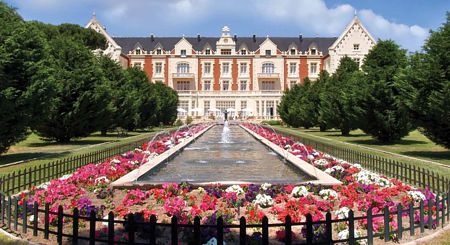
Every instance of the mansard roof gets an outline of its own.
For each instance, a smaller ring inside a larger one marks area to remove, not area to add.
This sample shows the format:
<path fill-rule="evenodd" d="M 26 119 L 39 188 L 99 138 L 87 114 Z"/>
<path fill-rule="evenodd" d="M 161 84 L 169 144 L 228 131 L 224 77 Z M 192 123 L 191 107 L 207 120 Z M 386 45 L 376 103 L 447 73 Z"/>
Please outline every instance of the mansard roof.
<path fill-rule="evenodd" d="M 312 43 L 316 44 L 319 51 L 323 52 L 324 55 L 328 54 L 328 49 L 337 39 L 337 37 L 303 37 L 300 41 L 300 37 L 269 37 L 272 42 L 276 44 L 278 49 L 282 51 L 288 51 L 291 44 L 297 45 L 299 51 L 303 52 L 308 51 L 309 47 Z M 113 37 L 114 41 L 122 48 L 122 52 L 126 54 L 133 50 L 136 44 L 139 43 L 144 50 L 153 50 L 158 43 L 163 46 L 165 50 L 172 50 L 175 46 L 183 37 L 153 37 L 153 42 L 151 37 Z M 219 37 L 199 37 L 184 37 L 192 46 L 194 50 L 202 51 L 206 44 L 209 44 L 214 51 L 216 48 L 216 43 L 219 39 Z M 249 51 L 254 51 L 258 50 L 260 46 L 268 37 L 257 37 L 254 40 L 253 37 L 237 37 L 236 44 L 236 49 L 238 49 L 244 44 L 247 46 Z"/>

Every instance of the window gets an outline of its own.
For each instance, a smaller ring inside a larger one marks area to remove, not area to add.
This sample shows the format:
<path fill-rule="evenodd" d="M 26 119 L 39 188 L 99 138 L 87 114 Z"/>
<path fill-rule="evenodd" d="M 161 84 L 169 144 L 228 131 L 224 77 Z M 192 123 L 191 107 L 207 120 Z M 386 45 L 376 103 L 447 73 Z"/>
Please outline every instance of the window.
<path fill-rule="evenodd" d="M 188 111 L 189 103 L 189 101 L 185 100 L 180 100 L 178 104 L 178 108 L 183 108 L 184 110 Z M 183 112 L 178 112 L 179 115 L 184 115 L 187 113 Z"/>
<path fill-rule="evenodd" d="M 246 55 L 247 53 L 248 52 L 244 49 L 241 50 L 241 55 Z"/>
<path fill-rule="evenodd" d="M 231 55 L 231 49 L 221 49 L 221 55 Z"/>
<path fill-rule="evenodd" d="M 134 67 L 141 69 L 142 69 L 142 63 L 140 62 L 136 62 L 135 64 L 134 62 Z"/>
<path fill-rule="evenodd" d="M 222 66 L 222 73 L 225 74 L 229 74 L 229 63 L 223 63 Z"/>
<path fill-rule="evenodd" d="M 205 55 L 210 55 L 211 53 L 210 49 L 209 48 L 205 50 Z"/>
<path fill-rule="evenodd" d="M 290 63 L 289 69 L 289 73 L 292 74 L 296 74 L 296 72 L 297 64 L 295 63 Z"/>
<path fill-rule="evenodd" d="M 240 90 L 242 91 L 246 91 L 247 89 L 247 81 L 246 80 L 242 80 L 241 82 L 240 80 Z"/>
<path fill-rule="evenodd" d="M 359 44 L 354 44 L 353 47 L 355 51 L 359 50 Z"/>
<path fill-rule="evenodd" d="M 211 89 L 211 81 L 204 81 L 204 90 L 206 91 L 210 91 Z"/>
<path fill-rule="evenodd" d="M 141 53 L 141 50 L 139 48 L 135 50 L 135 54 L 138 55 L 142 54 Z"/>
<path fill-rule="evenodd" d="M 273 81 L 262 81 L 261 91 L 262 90 L 275 90 L 275 82 Z"/>
<path fill-rule="evenodd" d="M 162 53 L 162 52 L 161 48 L 158 48 L 156 52 L 157 55 L 161 55 Z"/>
<path fill-rule="evenodd" d="M 206 115 L 208 112 L 210 108 L 210 101 L 204 101 L 204 114 Z"/>
<path fill-rule="evenodd" d="M 181 91 L 185 91 L 190 90 L 190 82 L 188 81 L 178 81 L 177 84 L 177 90 Z"/>
<path fill-rule="evenodd" d="M 290 89 L 291 89 L 296 85 L 296 81 L 295 80 L 291 80 L 290 83 Z"/>
<path fill-rule="evenodd" d="M 229 81 L 223 81 L 222 84 L 222 90 L 224 91 L 228 91 L 229 89 Z"/>
<path fill-rule="evenodd" d="M 291 55 L 295 55 L 296 54 L 296 50 L 295 49 L 291 49 L 290 52 Z"/>
<path fill-rule="evenodd" d="M 310 51 L 311 56 L 312 55 L 316 55 L 317 52 L 315 48 L 312 48 Z"/>
<path fill-rule="evenodd" d="M 177 73 L 189 73 L 189 64 L 187 63 L 179 63 L 177 66 Z"/>
<path fill-rule="evenodd" d="M 241 110 L 248 108 L 247 107 L 247 101 L 241 101 Z"/>
<path fill-rule="evenodd" d="M 162 80 L 155 80 L 155 83 L 162 83 Z"/>
<path fill-rule="evenodd" d="M 264 63 L 262 66 L 262 73 L 269 74 L 275 73 L 274 72 L 274 64 L 272 63 Z"/>
<path fill-rule="evenodd" d="M 247 74 L 247 63 L 240 63 L 240 74 Z"/>
<path fill-rule="evenodd" d="M 359 65 L 357 66 L 360 66 L 361 60 L 360 58 L 356 58 L 352 59 Z"/>
<path fill-rule="evenodd" d="M 229 108 L 236 108 L 235 106 L 235 102 L 234 100 L 230 101 L 218 101 L 220 100 L 216 101 L 216 108 L 222 111 L 224 111 Z"/>
<path fill-rule="evenodd" d="M 159 62 L 155 64 L 155 74 L 161 74 L 162 72 L 162 63 Z"/>
<path fill-rule="evenodd" d="M 181 50 L 181 57 L 186 57 L 186 53 L 187 55 L 186 51 L 187 50 Z"/>
<path fill-rule="evenodd" d="M 271 55 L 271 50 L 265 50 L 265 55 L 268 57 L 272 56 Z"/>
<path fill-rule="evenodd" d="M 317 63 L 311 63 L 310 66 L 310 74 L 317 74 Z"/>
<path fill-rule="evenodd" d="M 211 72 L 211 63 L 205 63 L 204 66 L 204 74 L 210 74 Z"/>

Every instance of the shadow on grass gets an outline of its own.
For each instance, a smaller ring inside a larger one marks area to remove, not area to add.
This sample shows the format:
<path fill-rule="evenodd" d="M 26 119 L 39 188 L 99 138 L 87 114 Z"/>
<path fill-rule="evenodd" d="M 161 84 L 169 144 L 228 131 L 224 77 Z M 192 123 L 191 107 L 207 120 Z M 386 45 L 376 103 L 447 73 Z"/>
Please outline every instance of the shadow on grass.
<path fill-rule="evenodd" d="M 380 146 L 387 145 L 402 145 L 406 146 L 411 145 L 424 145 L 429 144 L 425 141 L 415 140 L 402 140 L 389 143 L 383 142 L 381 142 L 375 139 L 368 139 L 364 140 L 350 140 L 346 142 L 357 144 L 366 145 L 376 145 Z"/>
<path fill-rule="evenodd" d="M 448 151 L 407 151 L 399 153 L 402 154 L 414 157 L 422 158 L 426 158 L 438 160 L 450 160 L 450 150 Z"/>
<path fill-rule="evenodd" d="M 67 145 L 79 145 L 77 146 L 91 145 L 103 143 L 107 142 L 111 142 L 111 140 L 110 139 L 100 140 L 92 140 L 86 139 L 84 140 L 76 140 L 68 142 L 63 143 L 51 141 L 47 142 L 42 142 L 30 143 L 26 146 L 33 147 L 43 147 L 48 146 Z"/>
<path fill-rule="evenodd" d="M 65 154 L 66 153 L 52 153 L 38 152 L 34 152 L 32 153 L 16 153 L 4 155 L 0 156 L 0 165 L 3 165 L 20 161 L 25 160 L 37 158 L 41 158 L 43 157 L 50 158 L 58 156 Z"/>

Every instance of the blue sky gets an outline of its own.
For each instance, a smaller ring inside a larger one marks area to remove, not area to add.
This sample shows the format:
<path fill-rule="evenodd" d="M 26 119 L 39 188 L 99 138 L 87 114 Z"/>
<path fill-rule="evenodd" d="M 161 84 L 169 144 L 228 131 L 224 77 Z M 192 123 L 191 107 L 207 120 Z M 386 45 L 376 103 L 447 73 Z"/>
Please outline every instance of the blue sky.
<path fill-rule="evenodd" d="M 429 33 L 429 29 L 436 29 L 444 22 L 446 17 L 445 13 L 450 10 L 450 1 L 446 0 L 222 0 L 63 0 L 5 0 L 11 5 L 17 8 L 19 13 L 27 20 L 37 20 L 54 24 L 69 22 L 84 25 L 88 22 L 94 11 L 102 24 L 106 26 L 108 32 L 114 36 L 148 36 L 152 33 L 158 36 L 175 36 L 188 35 L 219 36 L 221 27 L 228 25 L 231 29 L 231 33 L 240 36 L 247 36 L 255 34 L 259 36 L 297 36 L 301 33 L 305 36 L 338 36 L 353 17 L 355 10 L 365 26 L 376 39 L 393 39 L 403 47 L 412 51 L 419 50 Z"/>

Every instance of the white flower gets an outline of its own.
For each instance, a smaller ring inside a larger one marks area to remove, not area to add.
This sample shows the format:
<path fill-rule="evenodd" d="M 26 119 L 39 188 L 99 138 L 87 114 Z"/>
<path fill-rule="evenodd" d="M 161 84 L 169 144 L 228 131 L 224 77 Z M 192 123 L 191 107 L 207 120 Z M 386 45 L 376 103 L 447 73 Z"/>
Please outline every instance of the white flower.
<path fill-rule="evenodd" d="M 337 171 L 340 172 L 342 172 L 346 170 L 342 167 L 338 165 L 334 166 L 330 168 L 327 168 L 324 172 L 328 174 L 330 174 Z"/>
<path fill-rule="evenodd" d="M 95 184 L 108 183 L 110 183 L 110 181 L 106 176 L 103 176 L 96 178 L 94 181 Z"/>
<path fill-rule="evenodd" d="M 356 163 L 352 165 L 354 167 L 360 169 L 362 169 L 362 166 L 360 164 Z"/>
<path fill-rule="evenodd" d="M 290 150 L 291 149 L 291 145 L 287 144 L 283 147 L 287 150 Z"/>
<path fill-rule="evenodd" d="M 217 245 L 217 239 L 214 237 L 213 237 L 206 243 L 202 245 Z M 224 245 L 227 245 L 225 244 L 227 243 L 223 242 Z"/>
<path fill-rule="evenodd" d="M 64 175 L 58 179 L 62 180 L 65 180 L 71 177 L 73 175 L 71 174 L 65 174 L 67 175 Z"/>
<path fill-rule="evenodd" d="M 340 210 L 335 211 L 335 215 L 340 219 L 348 218 L 348 216 L 350 209 L 347 207 L 343 207 L 339 209 Z"/>
<path fill-rule="evenodd" d="M 204 193 L 205 191 L 205 189 L 201 187 L 198 187 L 197 189 L 200 193 Z"/>
<path fill-rule="evenodd" d="M 29 222 L 32 223 L 35 221 L 35 216 L 33 215 L 32 214 L 29 218 Z M 40 221 L 39 216 L 37 220 L 38 220 L 38 223 Z"/>
<path fill-rule="evenodd" d="M 272 185 L 273 184 L 268 183 L 264 183 L 261 185 L 261 189 L 264 190 L 266 190 L 270 188 Z"/>
<path fill-rule="evenodd" d="M 142 152 L 145 154 L 148 155 L 152 154 L 151 153 L 151 152 L 147 150 Z"/>
<path fill-rule="evenodd" d="M 325 159 L 321 158 L 323 159 L 321 159 L 314 161 L 314 164 L 324 166 L 322 165 L 326 165 L 330 163 Z"/>
<path fill-rule="evenodd" d="M 390 187 L 394 185 L 387 179 L 375 173 L 370 172 L 366 170 L 362 170 L 354 175 L 355 178 L 359 183 L 367 185 L 374 184 L 375 184 L 383 188 L 386 187 Z"/>
<path fill-rule="evenodd" d="M 142 151 L 143 153 L 143 150 L 139 148 L 135 148 L 135 152 L 141 153 Z"/>
<path fill-rule="evenodd" d="M 307 159 L 310 160 L 314 160 L 315 158 L 313 155 L 309 154 L 308 156 L 307 154 Z"/>
<path fill-rule="evenodd" d="M 121 161 L 117 159 L 116 160 L 115 158 L 111 160 L 110 163 L 119 164 L 121 163 Z"/>
<path fill-rule="evenodd" d="M 346 229 L 339 232 L 338 235 L 339 240 L 343 240 L 348 239 L 350 234 L 348 229 Z M 361 235 L 361 233 L 357 230 L 355 228 L 354 232 L 354 236 L 355 238 L 359 238 Z M 364 245 L 367 244 L 367 240 L 365 239 L 361 240 L 359 240 L 356 242 L 360 245 Z"/>
<path fill-rule="evenodd" d="M 304 197 L 308 195 L 308 189 L 304 186 L 297 186 L 295 187 L 294 187 L 291 193 L 293 196 L 294 197 L 298 198 L 299 197 Z"/>
<path fill-rule="evenodd" d="M 426 199 L 426 197 L 422 192 L 418 191 L 408 191 L 408 195 L 416 202 L 420 202 L 421 200 L 425 201 Z"/>
<path fill-rule="evenodd" d="M 259 205 L 264 208 L 272 206 L 274 203 L 274 202 L 271 196 L 264 194 L 258 194 L 255 199 L 254 202 L 254 203 Z"/>
<path fill-rule="evenodd" d="M 319 192 L 319 195 L 325 200 L 331 199 L 332 198 L 336 199 L 338 197 L 338 193 L 335 191 L 331 189 L 324 189 Z"/>
<path fill-rule="evenodd" d="M 244 194 L 244 192 L 242 188 L 238 185 L 231 185 L 233 186 L 229 186 L 225 191 L 228 193 L 229 193 L 233 192 L 237 194 L 237 195 Z"/>
<path fill-rule="evenodd" d="M 36 187 L 38 189 L 44 189 L 44 190 L 48 188 L 49 184 L 49 182 L 45 182 L 47 183 L 43 183 Z"/>
<path fill-rule="evenodd" d="M 108 226 L 108 221 L 103 221 L 102 224 L 104 226 Z M 103 220 L 108 220 L 109 218 L 109 216 L 107 215 L 103 217 Z"/>
<path fill-rule="evenodd" d="M 138 165 L 140 162 L 136 160 L 134 161 L 129 161 L 127 162 L 134 165 Z"/>

